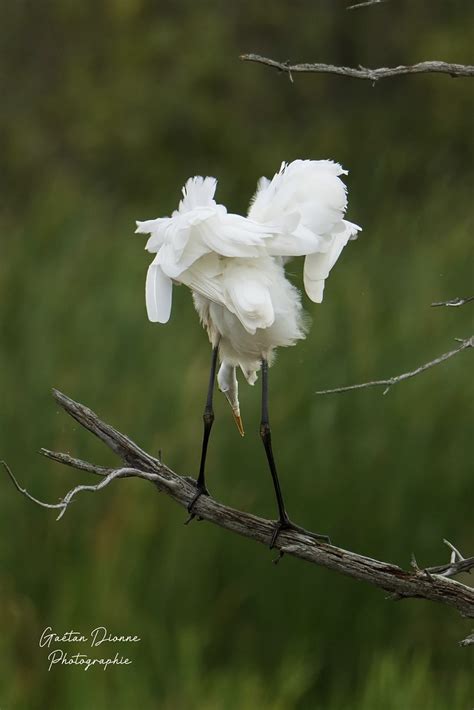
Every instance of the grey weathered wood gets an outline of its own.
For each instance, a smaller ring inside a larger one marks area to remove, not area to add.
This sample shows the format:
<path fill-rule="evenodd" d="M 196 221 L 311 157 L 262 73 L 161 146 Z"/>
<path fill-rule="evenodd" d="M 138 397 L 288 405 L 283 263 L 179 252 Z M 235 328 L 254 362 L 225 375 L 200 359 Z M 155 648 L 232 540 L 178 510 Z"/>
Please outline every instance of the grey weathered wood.
<path fill-rule="evenodd" d="M 468 297 L 457 297 L 450 299 L 446 301 L 435 302 L 430 305 L 433 307 L 438 307 L 442 306 L 451 307 L 458 307 L 474 301 L 474 296 L 470 296 Z"/>
<path fill-rule="evenodd" d="M 61 407 L 82 426 L 92 433 L 102 441 L 127 464 L 133 467 L 141 468 L 146 471 L 157 471 L 161 465 L 159 461 L 144 451 L 126 436 L 104 422 L 91 410 L 85 406 L 74 401 L 56 389 L 52 389 L 52 393 L 54 398 Z"/>
<path fill-rule="evenodd" d="M 367 1 L 357 3 L 349 6 L 345 9 L 350 10 L 351 10 L 368 7 L 369 6 L 381 4 L 386 2 L 388 0 L 365 0 Z"/>
<path fill-rule="evenodd" d="M 412 65 L 399 65 L 395 67 L 368 68 L 361 66 L 357 68 L 321 63 L 302 63 L 292 64 L 278 61 L 252 53 L 240 55 L 240 60 L 262 64 L 288 74 L 291 81 L 293 73 L 328 73 L 357 79 L 370 81 L 374 83 L 382 79 L 411 74 L 439 73 L 453 77 L 474 77 L 474 65 L 466 65 L 435 60 L 422 62 Z"/>
<path fill-rule="evenodd" d="M 474 633 L 471 634 L 471 635 L 459 642 L 459 645 L 462 646 L 474 645 Z"/>
<path fill-rule="evenodd" d="M 448 542 L 454 556 L 449 564 L 427 569 L 419 569 L 415 562 L 413 570 L 406 570 L 396 565 L 378 560 L 329 544 L 318 541 L 299 532 L 283 531 L 278 537 L 275 547 L 281 555 L 286 554 L 335 571 L 358 580 L 363 581 L 387 591 L 392 599 L 417 598 L 438 602 L 454 608 L 466 617 L 474 618 L 474 588 L 452 580 L 449 576 L 474 568 L 474 558 L 464 559 L 456 549 Z M 178 504 L 186 508 L 195 495 L 195 485 L 192 479 L 177 474 L 157 459 L 147 453 L 126 436 L 104 422 L 89 408 L 54 389 L 53 395 L 58 404 L 82 426 L 96 436 L 121 458 L 126 466 L 115 469 L 98 466 L 64 454 L 42 449 L 41 453 L 49 458 L 72 467 L 98 474 L 102 479 L 96 486 L 80 485 L 70 490 L 59 504 L 42 503 L 20 486 L 7 465 L 5 467 L 19 491 L 35 502 L 46 507 L 60 510 L 59 517 L 63 516 L 74 497 L 83 491 L 98 491 L 118 478 L 137 477 L 152 483 L 158 491 L 167 495 Z M 194 511 L 197 516 L 222 528 L 265 545 L 269 545 L 275 522 L 227 506 L 210 497 L 202 496 L 195 504 Z"/>
<path fill-rule="evenodd" d="M 396 384 L 420 374 L 425 371 L 433 367 L 438 365 L 465 350 L 469 348 L 474 348 L 474 335 L 466 339 L 455 339 L 462 344 L 456 348 L 439 356 L 433 360 L 418 367 L 415 370 L 385 379 L 377 380 L 325 390 L 316 391 L 316 394 L 322 395 L 346 392 L 352 390 L 381 386 L 384 387 L 383 395 L 387 394 L 391 387 Z M 435 306 L 440 304 L 431 304 Z"/>

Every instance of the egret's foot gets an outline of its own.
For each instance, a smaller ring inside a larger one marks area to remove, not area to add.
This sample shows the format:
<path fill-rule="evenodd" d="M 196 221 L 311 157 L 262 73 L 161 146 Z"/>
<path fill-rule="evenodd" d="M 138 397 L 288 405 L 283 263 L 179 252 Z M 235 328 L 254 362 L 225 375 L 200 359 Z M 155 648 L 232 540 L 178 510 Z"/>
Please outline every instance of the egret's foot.
<path fill-rule="evenodd" d="M 185 525 L 189 524 L 195 517 L 195 514 L 193 513 L 193 509 L 197 501 L 201 496 L 201 495 L 205 495 L 209 496 L 209 492 L 205 485 L 201 485 L 197 483 L 193 480 L 196 485 L 197 489 L 195 494 L 193 498 L 187 507 L 187 510 L 189 514 L 189 518 L 185 521 Z"/>
<path fill-rule="evenodd" d="M 295 524 L 287 517 L 282 517 L 276 524 L 272 536 L 270 544 L 270 549 L 274 548 L 276 542 L 280 532 L 287 530 L 292 530 L 302 534 L 312 539 L 330 544 L 331 542 L 329 536 L 312 532 L 307 530 L 304 528 Z"/>

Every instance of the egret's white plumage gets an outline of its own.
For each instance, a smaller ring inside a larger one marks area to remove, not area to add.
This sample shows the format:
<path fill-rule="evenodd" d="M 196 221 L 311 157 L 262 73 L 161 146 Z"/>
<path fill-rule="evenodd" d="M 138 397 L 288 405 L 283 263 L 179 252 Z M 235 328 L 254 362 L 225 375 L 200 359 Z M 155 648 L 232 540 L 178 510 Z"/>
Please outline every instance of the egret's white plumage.
<path fill-rule="evenodd" d="M 340 165 L 328 160 L 315 161 L 307 160 L 296 160 L 289 164 L 284 163 L 271 181 L 261 178 L 249 211 L 249 217 L 265 225 L 277 225 L 277 231 L 273 239 L 269 241 L 267 250 L 270 255 L 285 257 L 306 256 L 304 268 L 304 282 L 306 293 L 317 304 L 322 301 L 325 280 L 348 240 L 356 237 L 360 227 L 343 219 L 347 206 L 347 189 L 339 176 L 348 174 Z"/>
<path fill-rule="evenodd" d="M 195 307 L 214 347 L 218 344 L 221 364 L 217 383 L 230 402 L 235 415 L 239 418 L 238 388 L 235 368 L 239 366 L 250 385 L 255 382 L 262 358 L 271 361 L 274 350 L 280 346 L 290 346 L 305 337 L 307 321 L 302 310 L 300 294 L 285 276 L 284 264 L 292 257 L 305 256 L 304 283 L 306 292 L 313 302 L 322 302 L 325 280 L 349 239 L 355 238 L 360 227 L 344 220 L 347 203 L 346 188 L 340 177 L 347 173 L 338 164 L 331 161 L 297 160 L 289 164 L 284 163 L 272 180 L 261 178 L 247 217 L 230 213 L 214 200 L 216 179 L 195 177 L 187 180 L 179 207 L 171 216 L 137 223 L 137 232 L 151 234 L 145 248 L 156 255 L 148 271 L 146 283 L 146 303 L 149 320 L 164 323 L 170 318 L 172 283 L 183 283 L 191 289 Z"/>
<path fill-rule="evenodd" d="M 194 177 L 189 179 L 183 189 L 183 198 L 170 218 L 161 218 L 137 223 L 137 232 L 151 234 L 145 248 L 157 255 L 150 266 L 147 280 L 146 299 L 148 314 L 150 321 L 167 322 L 170 316 L 172 281 L 183 282 L 187 272 L 191 273 L 196 263 L 195 274 L 200 274 L 199 281 L 205 287 L 212 290 L 212 271 L 217 261 L 213 259 L 207 263 L 207 272 L 200 261 L 207 255 L 230 259 L 249 257 L 255 258 L 262 254 L 263 243 L 271 234 L 270 229 L 239 215 L 229 214 L 224 206 L 216 203 L 214 197 L 217 181 L 213 178 Z"/>

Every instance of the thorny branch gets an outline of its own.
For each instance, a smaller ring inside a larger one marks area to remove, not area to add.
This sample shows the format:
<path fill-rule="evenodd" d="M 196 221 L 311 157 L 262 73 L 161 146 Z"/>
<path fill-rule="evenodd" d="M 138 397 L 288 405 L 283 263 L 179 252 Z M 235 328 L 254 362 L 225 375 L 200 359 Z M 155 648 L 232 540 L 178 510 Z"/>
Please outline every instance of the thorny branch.
<path fill-rule="evenodd" d="M 316 394 L 326 394 L 339 393 L 357 389 L 381 386 L 385 387 L 383 394 L 387 394 L 392 386 L 398 383 L 415 376 L 447 360 L 468 348 L 474 347 L 474 335 L 466 339 L 455 339 L 461 343 L 459 347 L 443 354 L 433 360 L 418 367 L 414 370 L 393 377 L 347 386 L 327 390 L 317 391 Z"/>
<path fill-rule="evenodd" d="M 393 599 L 421 598 L 445 604 L 458 610 L 463 616 L 474 618 L 474 589 L 450 578 L 462 572 L 469 572 L 474 566 L 474 558 L 465 558 L 448 542 L 452 555 L 448 564 L 421 570 L 414 561 L 413 570 L 407 571 L 393 564 L 380 561 L 311 538 L 301 533 L 289 530 L 281 532 L 274 546 L 279 550 L 278 560 L 285 554 L 331 569 L 348 576 L 367 582 L 388 592 Z M 54 390 L 53 395 L 57 403 L 84 428 L 96 436 L 112 450 L 121 460 L 121 465 L 114 469 L 96 465 L 64 454 L 42 449 L 41 453 L 48 458 L 80 470 L 98 475 L 102 479 L 95 485 L 79 485 L 70 490 L 59 503 L 46 503 L 37 499 L 19 484 L 8 465 L 4 463 L 4 467 L 18 491 L 39 505 L 59 511 L 58 519 L 62 517 L 75 498 L 82 492 L 98 492 L 119 478 L 136 477 L 152 483 L 158 491 L 167 495 L 180 505 L 186 508 L 193 498 L 195 491 L 194 479 L 178 475 L 160 461 L 144 451 L 127 437 L 103 421 L 87 407 Z M 200 518 L 240 535 L 268 545 L 274 529 L 274 522 L 228 507 L 208 496 L 203 496 L 195 503 L 195 512 Z"/>
<path fill-rule="evenodd" d="M 293 83 L 293 73 L 326 73 L 339 75 L 352 78 L 371 81 L 375 84 L 380 79 L 389 78 L 401 75 L 412 74 L 437 73 L 446 74 L 452 77 L 474 77 L 474 65 L 465 65 L 432 60 L 422 62 L 412 65 L 401 65 L 394 67 L 368 68 L 361 65 L 357 68 L 321 63 L 304 63 L 292 64 L 287 61 L 281 62 L 255 54 L 249 53 L 240 56 L 240 60 L 263 64 L 279 71 L 287 73 Z"/>

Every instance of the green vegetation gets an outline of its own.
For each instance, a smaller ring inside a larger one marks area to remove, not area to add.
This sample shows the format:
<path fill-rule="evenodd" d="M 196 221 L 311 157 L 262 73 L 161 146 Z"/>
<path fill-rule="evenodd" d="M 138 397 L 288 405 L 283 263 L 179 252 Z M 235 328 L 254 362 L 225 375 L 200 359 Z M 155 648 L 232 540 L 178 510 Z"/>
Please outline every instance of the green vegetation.
<path fill-rule="evenodd" d="M 283 159 L 333 157 L 349 169 L 350 219 L 365 227 L 360 239 L 347 248 L 328 281 L 324 305 L 306 304 L 314 322 L 308 340 L 281 353 L 270 375 L 275 450 L 291 516 L 300 524 L 330 535 L 337 544 L 407 566 L 414 550 L 420 564 L 438 564 L 448 557 L 443 537 L 472 554 L 472 383 L 467 352 L 382 396 L 376 389 L 318 398 L 315 390 L 397 374 L 451 348 L 454 338 L 472 333 L 471 309 L 430 309 L 429 303 L 472 291 L 472 187 L 474 94 L 470 80 L 436 76 L 404 77 L 372 85 L 331 76 L 296 76 L 294 82 L 265 68 L 238 62 L 240 52 L 257 51 L 279 58 L 377 66 L 431 59 L 472 63 L 473 3 L 391 3 L 347 14 L 344 1 L 259 2 L 115 0 L 87 4 L 83 0 L 15 1 L 2 9 L 0 66 L 2 155 L 0 291 L 0 454 L 34 495 L 53 501 L 86 475 L 58 467 L 34 454 L 42 445 L 108 464 L 112 456 L 58 412 L 48 393 L 53 385 L 87 404 L 152 452 L 162 449 L 165 462 L 181 473 L 196 474 L 210 349 L 185 289 L 176 289 L 172 321 L 165 328 L 147 323 L 144 302 L 144 237 L 133 236 L 134 219 L 167 214 L 175 206 L 182 182 L 193 173 L 217 175 L 220 199 L 235 211 L 244 210 L 260 174 L 273 175 Z M 69 709 L 251 710 L 401 710 L 469 708 L 473 705 L 472 651 L 456 645 L 471 628 L 450 609 L 414 600 L 393 604 L 375 589 L 288 558 L 275 568 L 269 550 L 201 523 L 183 527 L 184 513 L 139 481 L 122 481 L 98 495 L 79 498 L 61 521 L 18 495 L 4 478 L 0 500 L 0 705 L 3 710 Z M 208 474 L 212 494 L 238 507 L 274 517 L 273 491 L 258 436 L 259 388 L 241 387 L 242 412 L 248 435 L 241 441 L 224 398 L 218 395 Z M 47 650 L 37 647 L 42 629 L 89 631 L 99 625 L 143 639 L 128 650 L 132 666 L 107 669 L 47 668 Z M 302 264 L 295 260 L 290 270 L 300 285 Z"/>

